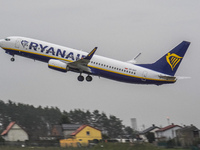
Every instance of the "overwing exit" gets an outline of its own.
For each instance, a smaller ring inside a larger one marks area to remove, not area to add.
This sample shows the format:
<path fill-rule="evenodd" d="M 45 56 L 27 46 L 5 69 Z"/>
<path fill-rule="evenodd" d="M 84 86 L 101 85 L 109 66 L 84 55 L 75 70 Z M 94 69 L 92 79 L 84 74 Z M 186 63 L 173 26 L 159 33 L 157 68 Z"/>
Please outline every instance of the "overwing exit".
<path fill-rule="evenodd" d="M 84 77 L 83 74 L 86 74 L 86 81 L 92 81 L 92 76 L 97 76 L 128 83 L 145 84 L 154 84 L 158 85 L 165 84 L 175 83 L 177 79 L 175 76 L 175 74 L 191 42 L 184 41 L 170 51 L 154 63 L 150 64 L 136 64 L 136 58 L 142 53 L 140 53 L 132 60 L 125 62 L 101 56 L 95 55 L 97 48 L 96 46 L 90 53 L 66 47 L 61 46 L 47 42 L 42 41 L 29 38 L 16 36 L 13 36 L 0 40 L 0 47 L 8 54 L 12 56 L 11 61 L 15 60 L 14 56 L 17 55 L 37 60 L 48 63 L 48 67 L 55 70 L 63 72 L 73 71 L 74 72 L 79 73 L 78 81 L 84 81 Z"/>

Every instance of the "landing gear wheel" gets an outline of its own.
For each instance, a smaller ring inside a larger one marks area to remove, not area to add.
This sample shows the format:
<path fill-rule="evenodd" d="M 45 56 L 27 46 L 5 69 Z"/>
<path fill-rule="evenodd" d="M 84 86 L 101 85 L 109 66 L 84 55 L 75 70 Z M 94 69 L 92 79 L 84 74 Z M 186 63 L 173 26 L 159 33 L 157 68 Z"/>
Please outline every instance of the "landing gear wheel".
<path fill-rule="evenodd" d="M 11 60 L 12 62 L 15 61 L 15 58 L 12 57 Z"/>
<path fill-rule="evenodd" d="M 87 81 L 90 82 L 92 81 L 92 77 L 88 75 L 86 78 Z"/>
<path fill-rule="evenodd" d="M 79 75 L 77 79 L 79 79 L 77 80 L 82 82 L 84 79 L 85 78 L 81 75 Z"/>

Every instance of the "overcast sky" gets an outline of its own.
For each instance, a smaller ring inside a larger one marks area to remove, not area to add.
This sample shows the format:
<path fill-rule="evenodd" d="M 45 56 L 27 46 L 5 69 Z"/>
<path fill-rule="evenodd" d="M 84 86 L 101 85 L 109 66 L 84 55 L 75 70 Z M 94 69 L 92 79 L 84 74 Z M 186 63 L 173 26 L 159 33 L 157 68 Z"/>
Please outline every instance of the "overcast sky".
<path fill-rule="evenodd" d="M 10 100 L 17 102 L 39 106 L 56 106 L 62 110 L 69 111 L 75 109 L 89 110 L 92 111 L 96 109 L 109 115 L 114 115 L 122 119 L 124 125 L 131 126 L 130 118 L 136 118 L 139 130 L 143 129 L 143 124 L 147 128 L 153 124 L 160 126 L 167 126 L 167 117 L 170 117 L 170 122 L 180 125 L 188 125 L 193 124 L 200 129 L 200 101 L 199 97 L 200 89 L 200 70 L 198 65 L 200 62 L 200 8 L 200 0 L 105 0 L 50 0 L 46 1 L 38 0 L 0 0 L 0 39 L 14 35 L 28 37 L 46 41 L 68 47 L 83 50 L 89 52 L 96 46 L 98 46 L 97 55 L 105 56 L 123 61 L 128 61 L 142 51 L 142 55 L 138 59 L 138 63 L 151 63 L 157 60 L 174 47 L 184 40 L 190 41 L 191 44 L 176 74 L 178 76 L 182 76 L 191 77 L 191 79 L 183 80 L 178 80 L 175 84 L 158 86 L 154 85 L 146 85 L 128 84 L 97 77 L 94 77 L 92 83 L 76 81 L 78 74 L 70 72 L 64 73 L 59 72 L 48 69 L 48 64 L 17 56 L 15 62 L 10 61 L 11 56 L 8 55 L 0 48 L 0 99 L 6 101 Z"/>

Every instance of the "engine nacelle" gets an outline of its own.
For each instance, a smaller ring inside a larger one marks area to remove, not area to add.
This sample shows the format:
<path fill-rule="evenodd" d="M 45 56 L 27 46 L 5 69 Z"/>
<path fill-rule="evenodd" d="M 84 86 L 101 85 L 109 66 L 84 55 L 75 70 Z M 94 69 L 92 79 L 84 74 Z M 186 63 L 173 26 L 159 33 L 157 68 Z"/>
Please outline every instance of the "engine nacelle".
<path fill-rule="evenodd" d="M 54 59 L 50 59 L 48 63 L 48 67 L 55 70 L 59 71 L 66 72 L 68 71 L 68 67 L 67 64 L 59 60 Z"/>

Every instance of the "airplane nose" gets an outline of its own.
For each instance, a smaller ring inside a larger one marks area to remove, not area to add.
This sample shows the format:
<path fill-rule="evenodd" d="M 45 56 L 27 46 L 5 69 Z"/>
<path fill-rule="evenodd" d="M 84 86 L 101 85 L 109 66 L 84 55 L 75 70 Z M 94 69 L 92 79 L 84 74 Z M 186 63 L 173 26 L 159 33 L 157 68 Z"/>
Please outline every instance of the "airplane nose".
<path fill-rule="evenodd" d="M 0 39 L 0 47 L 3 47 L 3 41 L 4 40 Z"/>

